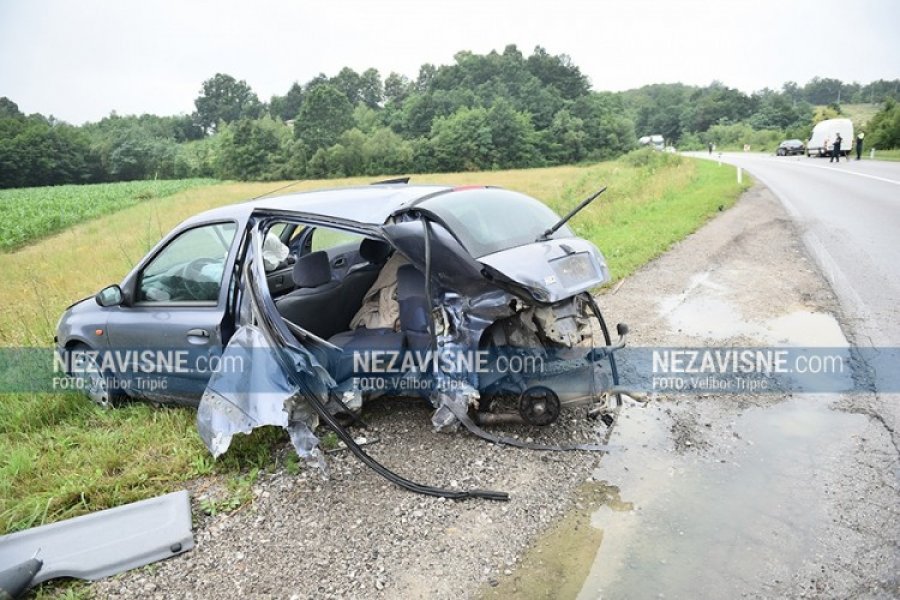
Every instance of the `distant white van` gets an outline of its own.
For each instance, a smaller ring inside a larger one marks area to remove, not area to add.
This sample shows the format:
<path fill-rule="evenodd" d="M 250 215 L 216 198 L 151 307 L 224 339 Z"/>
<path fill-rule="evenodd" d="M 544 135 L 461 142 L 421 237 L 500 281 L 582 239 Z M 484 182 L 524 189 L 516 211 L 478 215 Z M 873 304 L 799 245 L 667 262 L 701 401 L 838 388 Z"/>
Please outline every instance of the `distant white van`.
<path fill-rule="evenodd" d="M 842 118 L 823 120 L 814 127 L 807 145 L 806 152 L 807 156 L 815 155 L 820 156 L 830 155 L 835 137 L 839 133 L 842 139 L 841 155 L 849 155 L 854 141 L 854 128 L 850 119 Z"/>

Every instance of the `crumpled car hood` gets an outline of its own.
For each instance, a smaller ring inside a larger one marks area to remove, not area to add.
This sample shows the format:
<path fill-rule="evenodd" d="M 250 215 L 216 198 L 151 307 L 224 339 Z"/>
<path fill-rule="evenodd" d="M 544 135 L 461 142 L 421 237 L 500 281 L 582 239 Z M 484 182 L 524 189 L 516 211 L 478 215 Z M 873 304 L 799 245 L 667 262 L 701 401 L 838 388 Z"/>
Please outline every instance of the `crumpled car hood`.
<path fill-rule="evenodd" d="M 538 301 L 544 303 L 554 303 L 603 284 L 610 279 L 608 267 L 602 254 L 591 242 L 576 238 L 563 238 L 532 243 L 481 257 L 478 261 L 503 275 L 512 281 L 529 289 Z"/>

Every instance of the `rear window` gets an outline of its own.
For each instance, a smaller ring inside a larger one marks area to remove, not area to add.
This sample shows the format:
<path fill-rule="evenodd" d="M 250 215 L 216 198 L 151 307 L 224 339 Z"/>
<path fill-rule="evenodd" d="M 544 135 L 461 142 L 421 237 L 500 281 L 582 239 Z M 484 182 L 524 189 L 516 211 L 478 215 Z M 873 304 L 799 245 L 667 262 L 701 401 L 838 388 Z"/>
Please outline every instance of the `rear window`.
<path fill-rule="evenodd" d="M 559 221 L 560 217 L 543 203 L 526 195 L 506 190 L 481 188 L 446 193 L 427 200 L 419 206 L 424 209 L 431 211 L 443 220 L 473 257 L 478 258 L 500 251 L 532 243 L 547 229 Z M 555 239 L 575 237 L 570 228 L 565 224 L 550 238 Z"/>

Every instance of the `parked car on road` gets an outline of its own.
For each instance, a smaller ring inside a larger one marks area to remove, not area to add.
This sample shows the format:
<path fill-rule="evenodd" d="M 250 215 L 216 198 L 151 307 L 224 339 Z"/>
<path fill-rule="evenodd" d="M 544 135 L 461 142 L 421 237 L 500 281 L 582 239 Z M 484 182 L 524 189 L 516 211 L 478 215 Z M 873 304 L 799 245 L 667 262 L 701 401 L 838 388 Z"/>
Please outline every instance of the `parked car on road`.
<path fill-rule="evenodd" d="M 806 148 L 804 143 L 798 139 L 791 139 L 781 142 L 776 151 L 776 156 L 786 156 L 804 154 Z"/>

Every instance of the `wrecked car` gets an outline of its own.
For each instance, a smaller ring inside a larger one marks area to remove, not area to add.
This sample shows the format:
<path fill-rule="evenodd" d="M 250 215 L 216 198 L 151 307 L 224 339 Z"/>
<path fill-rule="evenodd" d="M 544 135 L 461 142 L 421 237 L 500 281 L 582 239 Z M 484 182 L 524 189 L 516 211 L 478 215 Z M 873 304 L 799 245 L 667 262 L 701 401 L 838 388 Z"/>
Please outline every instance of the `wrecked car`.
<path fill-rule="evenodd" d="M 463 427 L 496 443 L 527 444 L 486 431 L 484 426 L 500 423 L 544 426 L 553 423 L 567 406 L 588 405 L 610 425 L 612 407 L 620 401 L 614 351 L 624 346 L 627 327 L 620 325 L 615 343 L 590 291 L 610 279 L 604 256 L 592 243 L 576 236 L 566 222 L 604 190 L 589 197 L 562 219 L 539 200 L 511 190 L 481 186 L 412 185 L 405 178 L 364 186 L 307 192 L 260 199 L 210 210 L 184 221 L 158 243 L 121 282 L 69 307 L 59 321 L 55 343 L 65 366 L 94 401 L 106 405 L 126 397 L 197 404 L 199 434 L 215 457 L 226 451 L 233 436 L 267 424 L 285 427 L 298 454 L 312 462 L 322 462 L 315 431 L 321 421 L 330 426 L 355 454 L 375 468 L 384 469 L 356 445 L 344 426 L 355 419 L 366 402 L 385 395 L 419 396 L 433 405 L 432 423 L 438 430 Z M 603 449 L 594 443 L 561 447 L 526 444 L 537 449 Z M 400 485 L 426 493 L 445 492 L 399 479 Z M 494 492 L 446 492 L 463 497 Z"/>

